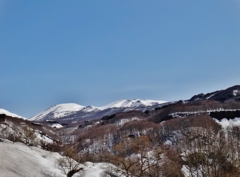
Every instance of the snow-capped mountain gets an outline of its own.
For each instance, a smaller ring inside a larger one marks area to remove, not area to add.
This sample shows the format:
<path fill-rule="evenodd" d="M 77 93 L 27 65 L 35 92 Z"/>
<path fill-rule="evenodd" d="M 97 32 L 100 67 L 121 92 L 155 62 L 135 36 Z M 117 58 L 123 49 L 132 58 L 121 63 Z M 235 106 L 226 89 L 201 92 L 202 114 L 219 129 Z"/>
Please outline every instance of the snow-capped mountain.
<path fill-rule="evenodd" d="M 112 108 L 133 108 L 142 107 L 153 106 L 157 104 L 161 104 L 166 102 L 165 101 L 153 100 L 146 100 L 135 99 L 131 100 L 119 100 L 115 102 L 114 102 L 102 107 L 98 107 L 98 109 L 102 110 Z"/>
<path fill-rule="evenodd" d="M 4 109 L 1 109 L 0 107 L 0 114 L 4 114 L 8 116 L 13 117 L 21 118 L 25 119 L 25 118 L 16 114 L 10 112 Z"/>
<path fill-rule="evenodd" d="M 132 110 L 141 110 L 143 111 L 156 108 L 157 107 L 159 107 L 165 103 L 167 102 L 165 101 L 153 100 L 146 100 L 134 99 L 132 100 L 120 100 L 101 107 L 89 106 L 84 106 L 73 103 L 58 104 L 58 105 L 53 106 L 46 110 L 30 118 L 29 120 L 36 121 L 56 120 L 62 122 L 76 121 L 89 120 L 100 118 L 104 116 L 114 114 L 120 112 L 124 112 Z"/>
<path fill-rule="evenodd" d="M 89 106 L 87 107 L 73 103 L 67 103 L 63 104 L 59 104 L 51 107 L 45 111 L 44 111 L 29 119 L 30 120 L 40 120 L 45 118 L 46 117 L 50 117 L 55 118 L 55 119 L 64 117 L 69 116 L 70 116 L 75 113 L 80 111 L 85 112 L 90 112 L 96 109 L 95 108 Z"/>

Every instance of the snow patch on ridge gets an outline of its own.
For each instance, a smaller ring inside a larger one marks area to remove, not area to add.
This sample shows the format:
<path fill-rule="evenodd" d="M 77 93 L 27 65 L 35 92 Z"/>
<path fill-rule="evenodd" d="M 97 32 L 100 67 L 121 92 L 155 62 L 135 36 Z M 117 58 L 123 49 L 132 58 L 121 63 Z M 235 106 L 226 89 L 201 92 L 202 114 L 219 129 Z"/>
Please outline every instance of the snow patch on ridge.
<path fill-rule="evenodd" d="M 233 95 L 236 96 L 240 94 L 240 90 L 233 90 Z"/>
<path fill-rule="evenodd" d="M 56 160 L 63 157 L 60 154 L 43 150 L 36 147 L 29 147 L 21 143 L 13 143 L 7 140 L 3 140 L 5 141 L 0 143 L 0 147 L 1 151 L 0 150 L 1 167 L 0 165 L 1 176 L 14 177 L 18 177 L 22 176 L 27 177 L 66 177 L 56 166 Z M 87 162 L 83 164 L 82 163 L 83 169 L 80 173 L 76 173 L 73 177 L 101 177 L 103 173 L 109 169 L 117 167 L 107 163 L 95 163 Z"/>
<path fill-rule="evenodd" d="M 217 123 L 218 123 L 225 129 L 229 128 L 227 127 L 240 126 L 240 118 L 237 117 L 233 119 L 229 119 L 229 120 L 225 118 L 223 118 L 223 119 L 219 121 L 220 120 L 214 119 Z"/>
<path fill-rule="evenodd" d="M 4 114 L 8 116 L 20 118 L 25 119 L 27 119 L 23 117 L 16 114 L 10 112 L 4 109 L 0 109 L 0 114 Z"/>
<path fill-rule="evenodd" d="M 59 129 L 57 128 L 62 128 L 63 126 L 61 124 L 55 123 L 56 124 L 52 124 L 51 127 L 55 128 Z"/>

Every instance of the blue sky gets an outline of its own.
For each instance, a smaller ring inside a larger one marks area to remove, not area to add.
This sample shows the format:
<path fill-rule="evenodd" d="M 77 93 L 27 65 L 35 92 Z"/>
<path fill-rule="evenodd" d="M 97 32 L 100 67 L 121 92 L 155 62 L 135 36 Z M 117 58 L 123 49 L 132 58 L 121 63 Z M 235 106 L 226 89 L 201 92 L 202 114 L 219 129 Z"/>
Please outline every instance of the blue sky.
<path fill-rule="evenodd" d="M 240 0 L 203 0 L 199 1 L 187 0 L 123 0 L 119 1 L 111 0 L 50 0 L 33 1 L 21 0 L 0 0 L 0 62 L 1 66 L 0 73 L 0 107 L 26 117 L 32 116 L 55 104 L 72 102 L 84 105 L 102 106 L 119 99 L 129 99 L 138 98 L 142 99 L 171 100 L 187 99 L 195 94 L 208 92 L 226 88 L 239 83 L 240 51 Z"/>

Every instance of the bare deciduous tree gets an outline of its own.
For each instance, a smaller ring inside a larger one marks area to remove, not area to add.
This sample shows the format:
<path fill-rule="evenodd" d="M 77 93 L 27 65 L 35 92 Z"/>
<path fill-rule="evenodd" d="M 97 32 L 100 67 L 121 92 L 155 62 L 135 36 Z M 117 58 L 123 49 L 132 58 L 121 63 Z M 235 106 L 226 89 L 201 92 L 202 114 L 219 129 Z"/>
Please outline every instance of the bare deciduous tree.
<path fill-rule="evenodd" d="M 220 131 L 216 133 L 209 127 L 208 129 L 197 127 L 192 127 L 189 132 L 185 136 L 183 140 L 182 146 L 180 148 L 182 152 L 183 157 L 185 166 L 187 170 L 191 177 L 198 176 L 224 177 L 235 177 L 239 176 L 239 146 L 237 142 L 231 134 L 231 132 L 226 132 Z"/>
<path fill-rule="evenodd" d="M 77 153 L 77 151 L 75 149 L 71 148 L 66 148 L 63 152 L 64 157 L 61 158 L 57 160 L 57 166 L 67 177 L 71 177 L 76 173 L 81 172 L 79 171 L 83 170 L 83 165 L 82 167 L 81 162 L 85 161 L 84 160 L 84 158 L 82 154 Z"/>
<path fill-rule="evenodd" d="M 27 144 L 29 146 L 33 144 L 36 137 L 35 131 L 27 126 L 23 127 L 23 137 L 25 144 Z"/>

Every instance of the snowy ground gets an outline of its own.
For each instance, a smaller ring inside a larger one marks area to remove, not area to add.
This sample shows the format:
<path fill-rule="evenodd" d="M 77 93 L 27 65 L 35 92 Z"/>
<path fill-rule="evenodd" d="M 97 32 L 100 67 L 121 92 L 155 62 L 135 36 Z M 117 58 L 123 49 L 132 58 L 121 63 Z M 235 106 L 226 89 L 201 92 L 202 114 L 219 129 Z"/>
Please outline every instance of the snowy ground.
<path fill-rule="evenodd" d="M 237 126 L 238 128 L 240 125 L 240 118 L 237 117 L 233 119 L 229 119 L 223 118 L 223 119 L 219 121 L 220 120 L 214 119 L 214 120 L 221 125 L 222 125 L 223 128 L 226 129 L 229 127 Z"/>
<path fill-rule="evenodd" d="M 13 143 L 4 139 L 4 142 L 0 142 L 0 176 L 3 177 L 65 177 L 60 170 L 56 168 L 56 159 L 62 157 L 58 153 L 54 153 L 47 151 L 34 147 L 29 147 L 21 143 Z M 100 177 L 103 172 L 108 166 L 108 164 L 100 163 L 95 164 L 88 162 L 84 166 L 84 171 L 80 174 L 73 175 L 76 177 Z"/>

